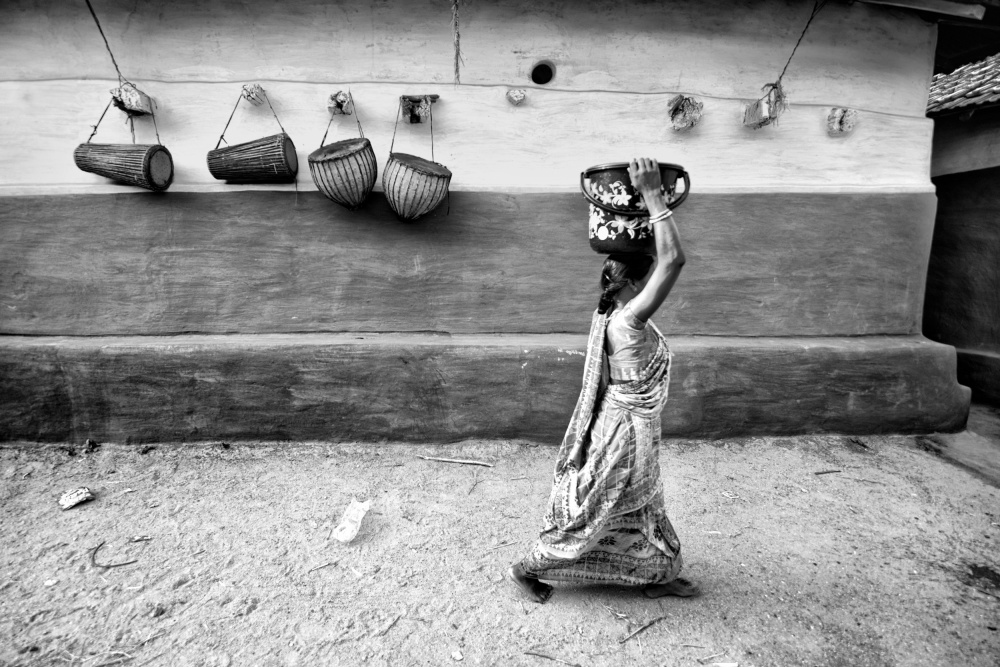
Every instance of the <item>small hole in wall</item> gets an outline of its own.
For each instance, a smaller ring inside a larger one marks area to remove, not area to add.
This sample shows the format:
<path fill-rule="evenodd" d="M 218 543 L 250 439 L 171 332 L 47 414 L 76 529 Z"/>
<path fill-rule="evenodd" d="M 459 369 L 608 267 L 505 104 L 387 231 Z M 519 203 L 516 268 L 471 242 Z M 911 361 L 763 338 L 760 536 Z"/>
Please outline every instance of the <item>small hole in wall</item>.
<path fill-rule="evenodd" d="M 531 72 L 531 78 L 532 82 L 539 85 L 543 85 L 549 83 L 554 77 L 555 71 L 555 67 L 550 61 L 541 61 L 536 63 Z"/>

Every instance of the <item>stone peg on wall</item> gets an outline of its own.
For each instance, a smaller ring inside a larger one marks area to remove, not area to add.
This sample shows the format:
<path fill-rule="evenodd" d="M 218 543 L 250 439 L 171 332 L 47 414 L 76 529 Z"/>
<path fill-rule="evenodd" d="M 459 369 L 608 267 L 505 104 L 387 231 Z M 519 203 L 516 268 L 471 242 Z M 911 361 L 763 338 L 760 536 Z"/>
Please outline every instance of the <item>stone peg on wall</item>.
<path fill-rule="evenodd" d="M 121 110 L 130 116 L 148 115 L 153 113 L 154 103 L 150 97 L 138 89 L 133 84 L 125 82 L 120 87 L 110 90 L 114 105 Z"/>
<path fill-rule="evenodd" d="M 410 124 L 420 123 L 431 115 L 431 104 L 435 102 L 439 99 L 439 95 L 435 94 L 428 95 L 404 95 L 400 97 L 402 109 L 402 113 L 407 116 Z"/>
<path fill-rule="evenodd" d="M 526 98 L 526 91 L 523 89 L 509 89 L 506 94 L 506 98 L 511 105 L 518 106 L 522 104 Z"/>
<path fill-rule="evenodd" d="M 265 100 L 265 92 L 259 83 L 243 84 L 242 91 L 242 97 L 254 106 L 260 106 Z"/>
<path fill-rule="evenodd" d="M 692 97 L 688 97 L 681 95 L 677 95 L 668 102 L 668 110 L 672 128 L 676 131 L 682 131 L 690 128 L 696 125 L 702 117 L 703 103 Z"/>
<path fill-rule="evenodd" d="M 829 135 L 834 137 L 843 136 L 852 133 L 859 121 L 859 111 L 847 108 L 831 108 L 827 117 L 827 131 Z"/>
<path fill-rule="evenodd" d="M 343 91 L 339 91 L 330 95 L 327 103 L 327 107 L 330 112 L 331 116 L 340 115 L 352 115 L 354 111 L 352 99 L 350 93 Z"/>

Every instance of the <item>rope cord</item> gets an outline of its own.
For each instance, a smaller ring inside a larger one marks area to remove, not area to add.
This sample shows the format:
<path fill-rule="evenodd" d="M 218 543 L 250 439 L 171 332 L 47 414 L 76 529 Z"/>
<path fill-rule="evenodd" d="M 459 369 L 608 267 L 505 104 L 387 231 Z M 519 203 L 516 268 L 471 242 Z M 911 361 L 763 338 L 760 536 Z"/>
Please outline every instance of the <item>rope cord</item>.
<path fill-rule="evenodd" d="M 399 119 L 402 108 L 403 98 L 399 97 L 399 103 L 397 109 L 397 115 L 394 127 L 393 135 L 390 147 L 390 156 L 392 155 L 393 151 L 395 137 Z"/>
<path fill-rule="evenodd" d="M 428 105 L 428 109 L 430 125 L 432 162 L 434 160 L 434 144 L 433 121 L 433 103 L 429 96 L 425 96 Z M 395 138 L 401 111 L 403 106 L 403 96 L 401 96 L 399 100 L 399 105 L 397 109 L 397 113 L 390 150 L 390 155 L 392 154 L 394 145 Z"/>
<path fill-rule="evenodd" d="M 284 129 L 279 120 L 271 104 L 267 95 L 266 91 L 263 91 L 264 97 L 267 102 L 269 107 L 279 126 L 283 133 L 287 134 Z"/>
<path fill-rule="evenodd" d="M 349 90 L 348 94 L 350 98 L 352 111 L 353 111 L 355 116 L 358 128 L 359 133 L 361 138 L 365 138 L 360 120 L 360 117 L 353 99 L 353 95 Z"/>
<path fill-rule="evenodd" d="M 454 48 L 454 84 L 460 84 L 460 64 L 464 64 L 464 59 L 461 52 L 460 43 L 459 14 L 459 7 L 462 0 L 452 0 L 452 21 Z"/>
<path fill-rule="evenodd" d="M 155 110 L 151 108 L 151 115 L 154 127 L 154 131 L 156 135 L 157 144 L 162 144 L 158 133 L 158 129 L 155 118 Z M 155 108 L 155 101 L 154 106 Z"/>
<path fill-rule="evenodd" d="M 758 99 L 758 102 L 766 98 L 770 94 L 771 90 L 778 89 L 780 92 L 782 80 L 797 50 L 813 20 L 817 15 L 827 4 L 828 0 L 816 0 L 811 14 L 790 55 L 776 81 L 772 83 L 765 84 L 765 95 Z"/>
<path fill-rule="evenodd" d="M 327 137 L 330 127 L 332 124 L 333 116 L 331 115 L 328 125 L 321 140 L 320 148 L 321 148 L 325 145 L 325 141 Z"/>
<path fill-rule="evenodd" d="M 359 116 L 353 99 L 353 95 L 349 91 L 348 93 L 350 100 L 351 109 L 355 116 L 358 129 L 361 138 L 364 138 L 364 135 Z M 321 140 L 320 149 L 324 146 L 333 118 L 333 114 L 331 114 L 330 120 L 322 139 Z"/>
<path fill-rule="evenodd" d="M 96 134 L 99 126 L 105 115 L 112 103 L 110 99 L 104 111 L 101 115 L 97 123 L 93 126 L 93 130 L 88 138 L 86 143 L 89 143 Z"/>
<path fill-rule="evenodd" d="M 130 83 L 122 74 L 113 53 L 110 48 L 109 44 L 98 18 L 91 4 L 90 0 L 85 0 L 89 10 L 93 17 L 104 42 L 108 53 L 117 72 L 120 86 L 123 83 Z"/>
<path fill-rule="evenodd" d="M 232 119 L 243 97 L 242 91 L 241 92 L 230 116 L 215 148 L 217 150 L 221 144 L 224 139 L 224 135 L 227 130 Z"/>

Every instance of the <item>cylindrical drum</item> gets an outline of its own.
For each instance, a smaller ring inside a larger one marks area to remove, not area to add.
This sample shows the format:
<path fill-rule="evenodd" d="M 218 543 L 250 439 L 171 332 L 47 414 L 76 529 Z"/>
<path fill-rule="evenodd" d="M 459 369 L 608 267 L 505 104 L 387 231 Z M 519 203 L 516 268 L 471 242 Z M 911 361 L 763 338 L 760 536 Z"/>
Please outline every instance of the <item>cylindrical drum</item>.
<path fill-rule="evenodd" d="M 351 210 L 355 210 L 363 204 L 373 189 L 377 175 L 377 163 L 370 141 L 366 138 L 355 138 L 332 143 L 318 149 L 309 155 L 308 160 L 311 175 L 318 189 L 329 199 Z"/>
<path fill-rule="evenodd" d="M 638 191 L 633 187 L 628 172 L 628 163 L 615 163 L 592 167 L 581 174 L 581 190 L 589 203 L 589 238 L 591 249 L 604 254 L 621 253 L 655 253 L 655 241 L 646 205 Z M 680 205 L 689 194 L 690 180 L 688 173 L 680 165 L 659 163 L 663 191 L 668 207 L 672 209 Z M 683 189 L 678 191 L 678 180 L 683 181 Z"/>
<path fill-rule="evenodd" d="M 164 191 L 171 185 L 173 177 L 173 165 L 171 153 L 163 145 L 113 144 L 103 144 L 83 143 L 74 150 L 74 160 L 77 167 L 84 171 L 98 174 L 113 180 L 155 191 Z"/>
<path fill-rule="evenodd" d="M 297 173 L 298 165 L 295 147 L 290 137 L 285 132 L 248 142 L 209 151 L 207 157 L 209 171 L 217 179 L 235 183 L 258 183 L 293 182 Z"/>
<path fill-rule="evenodd" d="M 447 195 L 452 173 L 443 165 L 412 155 L 400 153 L 391 153 L 383 175 L 383 190 L 392 210 L 403 220 L 412 221 L 436 208 Z"/>

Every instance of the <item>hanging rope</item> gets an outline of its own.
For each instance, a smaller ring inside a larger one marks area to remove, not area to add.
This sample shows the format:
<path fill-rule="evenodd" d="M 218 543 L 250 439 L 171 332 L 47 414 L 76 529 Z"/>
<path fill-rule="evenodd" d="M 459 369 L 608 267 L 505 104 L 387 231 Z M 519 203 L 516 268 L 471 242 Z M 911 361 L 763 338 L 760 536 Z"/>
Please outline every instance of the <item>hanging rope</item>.
<path fill-rule="evenodd" d="M 400 97 L 399 102 L 397 109 L 397 115 L 396 120 L 394 126 L 393 136 L 391 141 L 390 150 L 390 155 L 392 155 L 393 151 L 395 137 L 402 108 L 403 99 L 404 98 Z"/>
<path fill-rule="evenodd" d="M 828 0 L 816 0 L 814 7 L 790 55 L 776 81 L 772 83 L 765 84 L 764 89 L 765 94 L 760 98 L 758 98 L 758 102 L 767 98 L 771 98 L 772 103 L 783 108 L 787 107 L 786 98 L 782 86 L 782 80 L 796 52 L 812 22 L 818 14 L 827 4 Z"/>
<path fill-rule="evenodd" d="M 231 114 L 217 143 L 216 149 L 218 149 L 224 139 L 224 135 L 227 130 L 232 119 L 243 97 L 242 93 L 241 93 L 233 110 Z"/>
<path fill-rule="evenodd" d="M 433 103 L 428 103 L 429 110 L 430 130 L 431 140 L 431 144 L 432 162 L 435 161 L 434 156 L 434 143 L 433 120 Z"/>
<path fill-rule="evenodd" d="M 454 49 L 454 82 L 456 85 L 460 84 L 460 65 L 465 63 L 462 55 L 460 45 L 459 8 L 462 0 L 452 0 L 452 22 Z"/>
<path fill-rule="evenodd" d="M 130 83 L 122 74 L 110 46 L 97 16 L 91 4 L 90 0 L 85 0 L 89 10 L 93 17 L 104 42 L 108 53 L 117 72 L 120 86 L 123 83 Z"/>
<path fill-rule="evenodd" d="M 105 116 L 113 101 L 109 100 L 108 104 L 105 109 L 102 113 L 97 123 L 93 126 L 93 130 L 88 138 L 86 143 L 89 143 L 96 134 L 99 126 L 101 122 Z"/>
<path fill-rule="evenodd" d="M 434 161 L 434 144 L 433 121 L 433 103 L 430 96 L 424 96 L 420 105 L 426 105 L 427 115 L 429 118 L 430 125 L 431 145 L 432 161 Z M 399 105 L 397 108 L 397 115 L 390 147 L 390 156 L 393 152 L 394 142 L 400 117 L 404 104 L 404 96 L 400 96 L 399 101 Z M 413 104 L 412 99 L 407 102 Z"/>
<path fill-rule="evenodd" d="M 268 105 L 279 126 L 283 133 L 288 134 L 285 131 L 278 118 L 277 115 L 272 106 L 267 95 L 266 91 L 263 91 L 264 98 Z"/>
<path fill-rule="evenodd" d="M 352 94 L 349 89 L 348 94 L 350 110 L 355 116 L 356 121 L 360 137 L 364 139 L 364 135 L 359 115 L 354 102 Z M 331 111 L 331 116 L 321 142 L 320 149 L 324 146 L 334 115 Z"/>
<path fill-rule="evenodd" d="M 215 148 L 217 150 L 224 140 L 224 136 L 231 122 L 240 103 L 244 98 L 244 93 L 242 90 L 234 107 Z M 282 125 L 267 96 L 266 91 L 261 90 L 263 96 L 278 124 L 283 133 L 287 134 Z"/>

